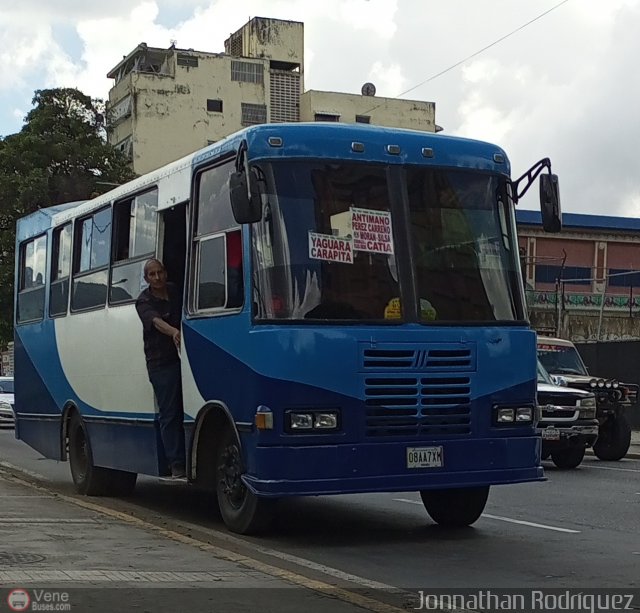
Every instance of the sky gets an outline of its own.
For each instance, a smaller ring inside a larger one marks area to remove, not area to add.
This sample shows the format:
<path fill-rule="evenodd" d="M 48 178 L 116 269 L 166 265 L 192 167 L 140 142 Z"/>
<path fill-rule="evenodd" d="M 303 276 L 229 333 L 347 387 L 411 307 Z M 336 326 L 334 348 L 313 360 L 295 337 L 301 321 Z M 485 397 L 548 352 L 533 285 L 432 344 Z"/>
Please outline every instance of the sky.
<path fill-rule="evenodd" d="M 541 158 L 549 157 L 559 178 L 563 211 L 633 217 L 640 215 L 640 118 L 640 81 L 636 65 L 640 56 L 640 0 L 321 0 L 0 0 L 0 137 L 20 131 L 35 90 L 56 87 L 75 87 L 94 97 L 106 99 L 112 82 L 105 74 L 140 43 L 167 48 L 175 40 L 178 47 L 215 52 L 223 52 L 225 39 L 255 15 L 305 22 L 305 89 L 359 93 L 364 82 L 374 82 L 378 95 L 430 101 L 436 104 L 436 122 L 446 134 L 490 141 L 506 149 L 515 179 Z M 532 188 L 518 206 L 537 209 L 537 189 Z"/>

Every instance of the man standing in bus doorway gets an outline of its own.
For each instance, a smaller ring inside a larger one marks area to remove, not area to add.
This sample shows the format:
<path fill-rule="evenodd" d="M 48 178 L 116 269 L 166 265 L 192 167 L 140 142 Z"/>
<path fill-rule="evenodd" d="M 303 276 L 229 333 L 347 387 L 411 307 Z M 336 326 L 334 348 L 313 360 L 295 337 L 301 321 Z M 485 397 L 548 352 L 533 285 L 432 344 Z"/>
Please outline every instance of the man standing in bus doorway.
<path fill-rule="evenodd" d="M 167 275 L 164 265 L 158 259 L 151 258 L 144 265 L 144 278 L 148 286 L 139 296 L 136 302 L 136 308 L 143 325 L 143 338 L 147 369 L 157 402 L 161 437 L 165 455 L 169 463 L 173 479 L 186 479 L 185 457 L 184 413 L 182 399 L 180 356 L 182 300 L 180 292 L 176 285 L 167 281 Z"/>

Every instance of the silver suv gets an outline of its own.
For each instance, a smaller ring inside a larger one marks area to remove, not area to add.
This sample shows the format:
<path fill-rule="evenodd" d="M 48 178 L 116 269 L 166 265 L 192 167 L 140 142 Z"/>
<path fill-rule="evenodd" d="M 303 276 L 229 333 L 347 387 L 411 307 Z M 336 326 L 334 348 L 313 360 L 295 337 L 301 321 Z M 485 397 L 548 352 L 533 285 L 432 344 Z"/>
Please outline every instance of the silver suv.
<path fill-rule="evenodd" d="M 13 377 L 2 376 L 0 379 L 0 427 L 13 427 L 15 423 L 14 406 L 14 382 Z"/>

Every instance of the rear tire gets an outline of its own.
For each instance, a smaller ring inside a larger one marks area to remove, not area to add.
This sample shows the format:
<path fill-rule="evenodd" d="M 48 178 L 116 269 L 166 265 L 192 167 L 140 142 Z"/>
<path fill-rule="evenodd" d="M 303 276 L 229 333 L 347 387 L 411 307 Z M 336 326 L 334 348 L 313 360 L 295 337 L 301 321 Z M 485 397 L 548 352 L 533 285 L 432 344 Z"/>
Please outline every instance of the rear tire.
<path fill-rule="evenodd" d="M 551 453 L 551 459 L 558 469 L 573 469 L 580 465 L 584 458 L 585 452 L 585 447 L 574 447 L 556 451 Z"/>
<path fill-rule="evenodd" d="M 618 461 L 626 456 L 630 446 L 631 440 L 631 428 L 629 423 L 623 414 L 619 414 L 610 418 L 600 425 L 598 438 L 593 446 L 594 453 L 600 460 L 613 461 Z"/>
<path fill-rule="evenodd" d="M 441 526 L 455 528 L 468 526 L 474 523 L 480 516 L 485 508 L 489 492 L 489 486 L 436 490 L 422 490 L 420 494 L 425 508 L 432 519 Z"/>
<path fill-rule="evenodd" d="M 87 429 L 78 413 L 74 413 L 70 419 L 68 435 L 69 443 L 69 460 L 72 478 L 77 492 L 84 495 L 93 496 L 126 496 L 131 494 L 136 484 L 137 474 L 129 472 L 94 466 L 90 442 Z"/>
<path fill-rule="evenodd" d="M 216 491 L 219 509 L 224 522 L 230 531 L 241 534 L 253 534 L 263 531 L 270 525 L 273 518 L 275 501 L 259 497 L 248 489 L 242 480 L 242 476 L 245 472 L 244 464 L 238 440 L 232 429 L 226 425 L 220 439 L 216 455 Z"/>

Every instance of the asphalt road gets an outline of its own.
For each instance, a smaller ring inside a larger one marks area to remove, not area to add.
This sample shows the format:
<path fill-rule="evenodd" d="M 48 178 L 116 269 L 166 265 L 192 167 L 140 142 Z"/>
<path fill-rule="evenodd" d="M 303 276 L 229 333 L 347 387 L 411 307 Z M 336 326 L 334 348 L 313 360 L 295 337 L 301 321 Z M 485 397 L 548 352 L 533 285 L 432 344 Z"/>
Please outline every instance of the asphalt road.
<path fill-rule="evenodd" d="M 129 500 L 91 499 L 98 503 L 112 506 L 212 542 L 217 542 L 274 564 L 320 576 L 344 579 L 364 589 L 383 585 L 415 590 L 434 588 L 638 588 L 640 560 L 640 459 L 604 462 L 588 456 L 577 470 L 561 471 L 545 462 L 547 481 L 543 483 L 493 487 L 485 513 L 473 527 L 457 531 L 440 528 L 429 519 L 416 493 L 365 495 L 290 499 L 280 503 L 277 523 L 270 534 L 259 538 L 242 538 L 228 533 L 208 500 L 191 485 L 167 486 L 143 477 Z M 73 492 L 67 464 L 41 459 L 36 452 L 13 438 L 12 431 L 0 431 L 0 463 L 27 471 L 35 479 L 65 494 Z"/>

